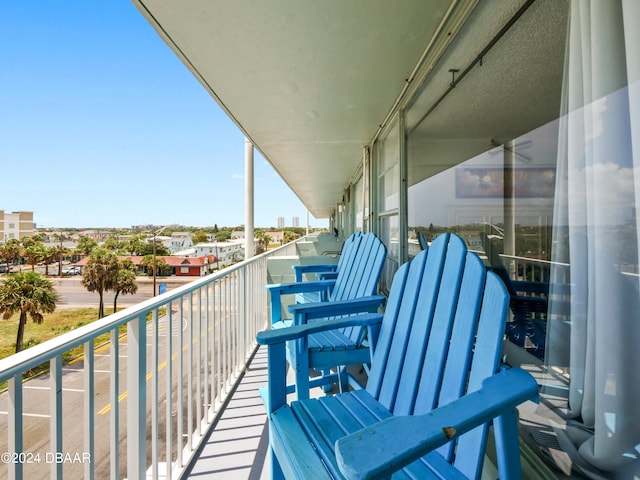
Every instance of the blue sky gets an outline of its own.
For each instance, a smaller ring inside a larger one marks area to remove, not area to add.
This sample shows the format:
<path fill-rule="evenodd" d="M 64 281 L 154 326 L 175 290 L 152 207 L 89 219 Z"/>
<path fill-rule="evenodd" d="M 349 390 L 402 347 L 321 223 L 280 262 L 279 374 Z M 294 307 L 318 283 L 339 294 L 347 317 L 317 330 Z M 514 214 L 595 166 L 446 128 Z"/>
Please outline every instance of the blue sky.
<path fill-rule="evenodd" d="M 0 209 L 7 211 L 33 211 L 37 226 L 66 227 L 127 227 L 140 224 L 202 226 L 236 226 L 244 223 L 244 137 L 128 0 L 91 1 L 83 0 L 0 0 Z M 277 226 L 277 216 L 284 215 L 287 226 L 296 215 L 304 227 L 307 210 L 256 150 L 255 155 L 255 226 L 260 227 Z M 328 222 L 310 217 L 311 226 L 326 226 Z"/>

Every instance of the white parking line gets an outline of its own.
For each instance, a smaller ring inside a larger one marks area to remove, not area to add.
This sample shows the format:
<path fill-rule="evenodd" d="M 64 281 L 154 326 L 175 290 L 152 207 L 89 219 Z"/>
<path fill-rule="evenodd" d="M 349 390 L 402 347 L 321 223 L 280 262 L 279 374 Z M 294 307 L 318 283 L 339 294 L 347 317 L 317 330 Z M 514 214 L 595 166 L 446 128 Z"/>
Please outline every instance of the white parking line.
<path fill-rule="evenodd" d="M 23 385 L 23 389 L 45 390 L 50 390 L 51 387 L 45 386 L 31 386 Z M 80 389 L 68 388 L 64 388 L 61 390 L 65 391 L 74 392 L 84 392 L 84 390 Z"/>
<path fill-rule="evenodd" d="M 49 418 L 50 418 L 50 415 L 40 414 L 23 413 L 22 415 L 28 417 Z M 8 415 L 8 412 L 6 411 L 0 411 L 0 414 Z"/>
<path fill-rule="evenodd" d="M 76 372 L 83 372 L 84 370 L 80 368 L 81 369 L 73 368 L 62 368 L 63 371 Z M 94 373 L 110 373 L 110 370 L 93 370 Z"/>

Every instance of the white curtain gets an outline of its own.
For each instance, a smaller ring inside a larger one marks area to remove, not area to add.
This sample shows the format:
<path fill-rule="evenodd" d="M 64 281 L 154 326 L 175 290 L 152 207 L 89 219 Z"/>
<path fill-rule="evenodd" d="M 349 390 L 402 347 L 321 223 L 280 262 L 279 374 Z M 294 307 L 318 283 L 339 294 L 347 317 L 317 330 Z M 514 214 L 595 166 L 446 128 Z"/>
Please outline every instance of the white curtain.
<path fill-rule="evenodd" d="M 640 474 L 640 303 L 638 268 L 639 239 L 636 214 L 640 199 L 640 0 L 572 0 L 563 91 L 563 110 L 560 122 L 558 164 L 554 221 L 555 226 L 553 260 L 570 264 L 571 292 L 570 300 L 571 320 L 568 327 L 550 322 L 547 363 L 551 366 L 568 366 L 570 371 L 569 420 L 560 437 L 561 444 L 580 468 L 594 478 L 637 478 Z M 553 319 L 554 305 L 552 300 L 549 314 Z"/>

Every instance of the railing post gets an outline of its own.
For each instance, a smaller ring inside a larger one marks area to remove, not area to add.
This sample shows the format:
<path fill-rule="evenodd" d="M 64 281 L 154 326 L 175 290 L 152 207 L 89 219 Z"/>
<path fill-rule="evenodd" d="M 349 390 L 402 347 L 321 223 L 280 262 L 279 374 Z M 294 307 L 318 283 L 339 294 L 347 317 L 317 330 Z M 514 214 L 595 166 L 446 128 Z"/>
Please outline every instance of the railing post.
<path fill-rule="evenodd" d="M 202 427 L 202 394 L 201 396 L 202 390 L 202 300 L 201 289 L 199 289 L 197 293 L 197 317 L 198 321 L 197 336 L 196 363 L 196 434 L 199 438 L 203 434 Z"/>
<path fill-rule="evenodd" d="M 159 383 L 159 359 L 158 355 L 159 345 L 159 341 L 158 308 L 156 307 L 152 312 L 152 355 L 151 359 L 152 363 L 151 376 L 151 432 L 151 452 L 152 478 L 158 478 L 158 463 L 159 457 L 158 448 L 158 424 L 159 402 L 159 395 L 158 391 Z"/>
<path fill-rule="evenodd" d="M 145 477 L 146 455 L 146 324 L 144 315 L 140 315 L 137 319 L 130 321 L 127 325 L 127 387 L 128 391 L 127 402 L 127 470 L 128 478 L 136 478 L 140 479 Z"/>
<path fill-rule="evenodd" d="M 120 446 L 119 431 L 119 370 L 120 366 L 119 359 L 119 332 L 117 327 L 110 331 L 110 403 L 111 407 L 110 412 L 110 478 L 115 480 L 119 478 L 120 459 L 119 444 Z"/>
<path fill-rule="evenodd" d="M 166 469 L 165 476 L 166 480 L 172 480 L 172 449 L 173 439 L 172 416 L 173 401 L 172 397 L 173 393 L 173 308 L 173 303 L 169 303 L 167 311 L 166 346 L 166 390 L 165 394 L 166 400 L 165 426 L 166 458 Z M 181 322 L 178 323 L 181 329 Z"/>
<path fill-rule="evenodd" d="M 95 398 L 94 385 L 94 347 L 93 340 L 84 343 L 84 439 L 84 453 L 89 455 L 90 461 L 84 463 L 84 478 L 91 480 L 94 478 L 95 444 L 94 440 L 95 436 L 94 402 Z"/>
<path fill-rule="evenodd" d="M 247 290 L 248 273 L 249 265 L 239 272 L 240 277 L 238 283 L 238 298 L 237 302 L 238 306 L 237 327 L 236 364 L 237 364 L 236 373 L 241 374 L 243 367 L 243 361 L 246 357 L 245 340 L 245 327 L 250 309 L 248 304 L 249 300 L 246 294 Z"/>
<path fill-rule="evenodd" d="M 193 292 L 190 292 L 189 297 L 189 335 L 187 349 L 187 357 L 188 361 L 187 370 L 187 449 L 189 453 L 193 450 L 193 369 L 193 353 L 194 333 Z"/>
<path fill-rule="evenodd" d="M 56 356 L 50 360 L 50 419 L 50 452 L 57 455 L 62 453 L 62 441 L 63 437 L 62 424 L 63 413 L 62 410 L 62 361 L 61 356 Z M 51 478 L 58 479 L 62 479 L 63 471 L 63 466 L 62 462 L 51 462 Z"/>
<path fill-rule="evenodd" d="M 22 375 L 20 374 L 8 379 L 8 454 L 20 454 L 23 450 L 23 426 L 22 422 L 23 414 Z M 9 480 L 21 480 L 23 477 L 23 466 L 21 462 L 15 461 L 10 461 L 8 466 L 9 468 L 8 476 Z"/>

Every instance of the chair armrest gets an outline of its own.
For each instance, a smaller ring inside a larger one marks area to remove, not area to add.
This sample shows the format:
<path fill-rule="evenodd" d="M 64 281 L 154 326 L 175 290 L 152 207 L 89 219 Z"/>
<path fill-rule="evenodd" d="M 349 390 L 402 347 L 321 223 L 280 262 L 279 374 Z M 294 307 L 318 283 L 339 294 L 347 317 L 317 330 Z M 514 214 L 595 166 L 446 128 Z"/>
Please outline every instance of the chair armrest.
<path fill-rule="evenodd" d="M 333 280 L 337 279 L 338 273 L 339 272 L 320 272 L 317 274 L 318 280 Z"/>
<path fill-rule="evenodd" d="M 382 322 L 383 314 L 377 313 L 366 313 L 364 314 L 309 324 L 289 327 L 273 330 L 267 330 L 259 332 L 256 338 L 258 344 L 263 345 L 273 345 L 283 343 L 287 341 L 302 338 L 312 334 L 330 330 L 354 326 L 365 326 L 378 324 Z"/>
<path fill-rule="evenodd" d="M 314 281 L 295 283 L 271 284 L 264 286 L 273 296 L 274 292 L 280 295 L 302 293 L 308 292 L 323 291 L 332 289 L 335 284 L 335 280 L 327 280 L 323 281 Z"/>
<path fill-rule="evenodd" d="M 265 286 L 270 295 L 271 315 L 271 323 L 273 324 L 281 320 L 282 320 L 282 305 L 281 296 L 283 295 L 310 292 L 325 291 L 330 292 L 335 284 L 335 280 L 329 280 L 327 281 L 313 281 L 296 283 L 270 284 Z"/>
<path fill-rule="evenodd" d="M 373 295 L 366 297 L 362 297 L 354 299 L 330 302 L 318 302 L 303 304 L 293 304 L 289 306 L 289 312 L 293 314 L 294 318 L 294 325 L 298 325 L 305 324 L 309 320 L 341 315 L 347 315 L 357 313 L 375 313 L 379 307 L 383 306 L 386 299 L 385 295 Z"/>
<path fill-rule="evenodd" d="M 520 368 L 513 368 L 493 375 L 484 381 L 481 389 L 460 398 L 425 415 L 392 417 L 360 430 L 337 441 L 335 447 L 338 466 L 347 479 L 361 479 L 384 478 L 460 435 L 482 424 L 495 418 L 527 400 L 538 400 L 538 387 L 532 376 Z"/>
<path fill-rule="evenodd" d="M 295 274 L 296 282 L 302 282 L 302 275 L 308 273 L 331 272 L 335 272 L 337 268 L 337 264 L 316 264 L 314 265 L 293 265 L 292 268 Z"/>

